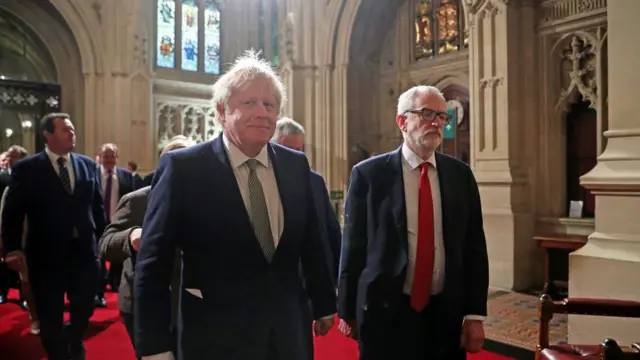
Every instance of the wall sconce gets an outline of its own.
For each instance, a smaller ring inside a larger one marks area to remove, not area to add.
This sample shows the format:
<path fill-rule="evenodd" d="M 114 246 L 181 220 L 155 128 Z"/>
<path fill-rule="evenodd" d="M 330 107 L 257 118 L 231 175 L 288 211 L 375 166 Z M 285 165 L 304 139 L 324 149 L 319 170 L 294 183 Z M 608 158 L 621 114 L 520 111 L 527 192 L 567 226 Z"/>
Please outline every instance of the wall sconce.
<path fill-rule="evenodd" d="M 21 122 L 21 125 L 22 129 L 26 131 L 31 130 L 33 126 L 33 122 L 29 120 L 25 120 Z"/>
<path fill-rule="evenodd" d="M 9 128 L 5 129 L 5 137 L 7 138 L 11 138 L 13 134 L 13 130 Z"/>

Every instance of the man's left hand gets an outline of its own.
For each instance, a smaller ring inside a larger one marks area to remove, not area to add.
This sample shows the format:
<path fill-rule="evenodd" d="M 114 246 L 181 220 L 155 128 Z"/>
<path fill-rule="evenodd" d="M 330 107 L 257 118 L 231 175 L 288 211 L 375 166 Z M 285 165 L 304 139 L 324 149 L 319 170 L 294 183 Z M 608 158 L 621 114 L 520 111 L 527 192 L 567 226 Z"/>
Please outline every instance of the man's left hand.
<path fill-rule="evenodd" d="M 326 335 L 333 326 L 334 321 L 332 316 L 331 318 L 322 318 L 315 321 L 314 326 L 314 331 L 316 336 L 322 336 Z"/>
<path fill-rule="evenodd" d="M 485 335 L 484 331 L 483 322 L 478 320 L 465 320 L 463 324 L 461 340 L 461 346 L 465 348 L 467 352 L 471 353 L 475 353 L 479 352 L 482 348 L 484 343 Z"/>

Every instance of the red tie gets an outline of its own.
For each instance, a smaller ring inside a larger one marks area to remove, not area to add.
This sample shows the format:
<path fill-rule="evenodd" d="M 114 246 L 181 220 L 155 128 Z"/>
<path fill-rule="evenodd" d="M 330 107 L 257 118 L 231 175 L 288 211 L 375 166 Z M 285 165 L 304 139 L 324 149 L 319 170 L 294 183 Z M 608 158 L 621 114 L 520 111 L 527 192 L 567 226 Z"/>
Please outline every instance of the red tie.
<path fill-rule="evenodd" d="M 411 295 L 411 305 L 414 310 L 421 312 L 428 305 L 430 297 L 433 275 L 435 249 L 434 238 L 434 212 L 431 186 L 428 175 L 429 169 L 429 163 L 424 163 L 421 167 L 421 171 L 419 191 L 418 232 L 417 249 L 415 263 L 415 269 Z"/>

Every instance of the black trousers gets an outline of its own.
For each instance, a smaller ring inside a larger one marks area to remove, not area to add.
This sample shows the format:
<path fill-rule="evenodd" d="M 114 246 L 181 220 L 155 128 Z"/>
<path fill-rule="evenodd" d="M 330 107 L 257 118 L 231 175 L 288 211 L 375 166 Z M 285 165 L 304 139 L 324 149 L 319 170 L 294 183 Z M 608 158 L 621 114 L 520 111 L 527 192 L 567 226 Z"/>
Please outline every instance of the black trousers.
<path fill-rule="evenodd" d="M 67 360 L 71 354 L 83 348 L 82 339 L 85 333 L 94 310 L 94 299 L 99 269 L 99 264 L 97 260 L 89 260 L 81 261 L 72 258 L 68 265 L 61 267 L 38 267 L 36 263 L 30 266 L 30 278 L 38 316 L 40 321 L 40 338 L 44 348 L 50 360 Z M 69 302 L 70 321 L 68 326 L 63 326 L 64 301 L 65 291 Z"/>
<path fill-rule="evenodd" d="M 461 321 L 454 324 L 442 317 L 444 304 L 438 296 L 432 297 L 428 306 L 420 314 L 411 307 L 409 296 L 404 296 L 391 311 L 382 304 L 369 304 L 359 335 L 360 360 L 466 360 L 466 351 L 460 347 Z"/>

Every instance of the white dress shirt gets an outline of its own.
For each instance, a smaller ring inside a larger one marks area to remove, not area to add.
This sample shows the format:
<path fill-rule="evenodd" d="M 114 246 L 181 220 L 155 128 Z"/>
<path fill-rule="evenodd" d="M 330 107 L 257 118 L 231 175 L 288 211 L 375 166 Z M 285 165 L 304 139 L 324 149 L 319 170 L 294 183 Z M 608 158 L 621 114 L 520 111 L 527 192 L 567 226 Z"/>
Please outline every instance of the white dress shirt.
<path fill-rule="evenodd" d="M 111 219 L 115 213 L 119 199 L 119 179 L 117 175 L 117 168 L 114 168 L 111 173 L 112 181 L 112 186 L 111 190 L 110 201 L 109 218 Z M 103 198 L 103 202 L 106 204 L 105 194 L 109 173 L 103 166 L 100 166 L 101 176 L 101 193 Z"/>
<path fill-rule="evenodd" d="M 441 191 L 435 157 L 434 153 L 426 162 L 405 145 L 402 145 L 402 164 L 407 222 L 408 256 L 407 272 L 404 285 L 404 293 L 410 296 L 414 279 L 415 265 L 418 241 L 419 207 L 419 191 L 421 171 L 420 167 L 424 162 L 429 164 L 428 175 L 432 193 L 434 221 L 434 265 L 431 294 L 436 295 L 443 291 L 445 278 L 445 253 L 443 233 Z M 467 315 L 464 319 L 475 320 L 484 320 L 485 316 L 473 315 Z"/>
<path fill-rule="evenodd" d="M 274 169 L 269 158 L 267 145 L 261 151 L 254 159 L 258 161 L 260 165 L 256 169 L 258 178 L 262 186 L 273 236 L 274 244 L 277 247 L 284 228 L 284 214 Z M 248 213 L 250 212 L 249 191 L 248 187 L 249 173 L 249 168 L 245 161 L 252 159 L 247 156 L 224 136 L 223 137 L 223 142 L 241 194 Z"/>
<path fill-rule="evenodd" d="M 60 176 L 60 168 L 57 162 L 58 158 L 62 157 L 66 159 L 65 165 L 68 171 L 69 175 L 71 190 L 73 191 L 75 187 L 75 176 L 73 163 L 69 154 L 59 155 L 52 152 L 47 148 L 45 148 L 45 151 L 48 156 L 55 171 L 58 176 Z"/>

